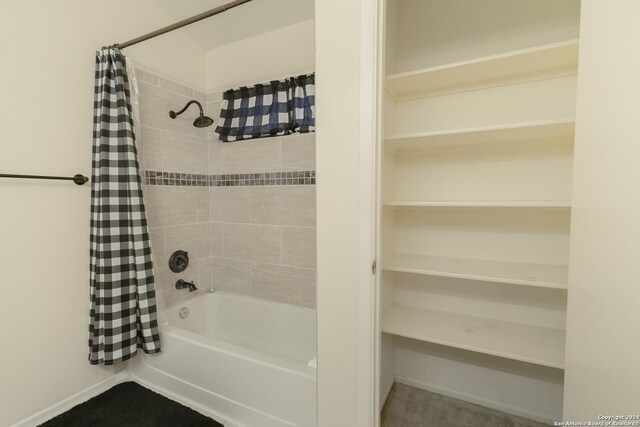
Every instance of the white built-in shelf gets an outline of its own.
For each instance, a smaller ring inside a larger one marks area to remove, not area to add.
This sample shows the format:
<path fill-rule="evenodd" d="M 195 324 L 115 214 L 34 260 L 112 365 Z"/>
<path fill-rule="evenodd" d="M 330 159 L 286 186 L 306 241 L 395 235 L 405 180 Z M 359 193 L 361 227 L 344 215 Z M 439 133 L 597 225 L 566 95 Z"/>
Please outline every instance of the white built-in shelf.
<path fill-rule="evenodd" d="M 392 305 L 385 313 L 382 320 L 382 331 L 390 334 L 511 359 L 561 369 L 564 365 L 565 331 L 563 330 L 504 321 L 400 305 Z"/>
<path fill-rule="evenodd" d="M 418 274 L 511 284 L 559 289 L 567 289 L 568 279 L 568 267 L 564 266 L 474 259 L 398 253 L 394 253 L 384 256 L 383 261 L 383 270 Z"/>
<path fill-rule="evenodd" d="M 557 120 L 551 120 L 472 128 L 456 129 L 418 133 L 391 135 L 385 138 L 385 149 L 397 151 L 404 151 L 446 146 L 457 146 L 526 141 L 549 140 L 573 140 L 575 122 L 573 118 Z"/>
<path fill-rule="evenodd" d="M 516 83 L 576 73 L 578 60 L 578 40 L 570 40 L 551 44 L 468 60 L 460 62 L 391 75 L 386 78 L 386 87 L 396 99 L 400 101 L 463 91 Z"/>
<path fill-rule="evenodd" d="M 539 209 L 570 209 L 571 205 L 571 201 L 388 201 L 383 203 L 383 206 L 401 208 L 467 208 L 516 208 Z"/>

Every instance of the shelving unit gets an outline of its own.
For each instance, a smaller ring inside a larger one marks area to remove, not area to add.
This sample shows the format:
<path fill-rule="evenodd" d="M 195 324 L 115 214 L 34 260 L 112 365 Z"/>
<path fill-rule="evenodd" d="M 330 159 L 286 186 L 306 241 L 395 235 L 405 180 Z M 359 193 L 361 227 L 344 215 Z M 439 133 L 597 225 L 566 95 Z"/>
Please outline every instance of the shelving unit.
<path fill-rule="evenodd" d="M 381 369 L 381 395 L 396 381 L 445 394 L 548 423 L 561 418 L 567 291 L 578 48 L 579 0 L 551 2 L 492 0 L 462 3 L 433 0 L 387 0 L 387 15 L 385 68 L 393 71 L 385 78 L 383 139 L 381 148 L 380 257 Z M 471 15 L 485 18 L 469 22 Z"/>
<path fill-rule="evenodd" d="M 398 208 L 511 208 L 534 209 L 556 209 L 567 210 L 571 208 L 571 201 L 388 201 L 383 203 L 384 206 Z"/>
<path fill-rule="evenodd" d="M 573 118 L 550 120 L 483 127 L 460 129 L 451 129 L 430 132 L 392 135 L 385 138 L 385 145 L 386 149 L 398 152 L 445 146 L 458 146 L 508 142 L 512 143 L 524 141 L 573 139 L 575 122 Z"/>
<path fill-rule="evenodd" d="M 578 40 L 570 40 L 561 42 L 463 61 L 455 63 L 392 75 L 386 78 L 386 86 L 389 91 L 398 101 L 435 96 L 462 91 L 475 90 L 483 88 L 553 77 L 576 73 L 578 53 Z"/>
<path fill-rule="evenodd" d="M 411 254 L 394 253 L 385 257 L 384 270 L 408 273 L 500 283 L 561 289 L 566 289 L 568 280 L 568 270 L 567 266 L 561 266 L 527 263 L 505 262 L 497 261 Z"/>
<path fill-rule="evenodd" d="M 394 305 L 384 314 L 382 332 L 428 342 L 549 367 L 562 369 L 564 365 L 564 347 L 565 331 L 562 330 L 496 320 L 426 309 L 398 305 Z"/>

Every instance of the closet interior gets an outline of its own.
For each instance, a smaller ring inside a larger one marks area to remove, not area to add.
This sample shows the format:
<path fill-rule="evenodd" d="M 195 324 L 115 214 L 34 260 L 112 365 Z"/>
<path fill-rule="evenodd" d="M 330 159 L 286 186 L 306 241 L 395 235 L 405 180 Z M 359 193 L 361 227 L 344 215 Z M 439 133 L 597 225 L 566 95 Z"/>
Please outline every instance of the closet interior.
<path fill-rule="evenodd" d="M 579 33 L 579 0 L 387 0 L 384 15 L 385 38 L 384 57 L 385 78 L 381 159 L 380 241 L 381 409 L 395 381 L 542 422 L 562 419 L 564 360 L 574 130 Z"/>

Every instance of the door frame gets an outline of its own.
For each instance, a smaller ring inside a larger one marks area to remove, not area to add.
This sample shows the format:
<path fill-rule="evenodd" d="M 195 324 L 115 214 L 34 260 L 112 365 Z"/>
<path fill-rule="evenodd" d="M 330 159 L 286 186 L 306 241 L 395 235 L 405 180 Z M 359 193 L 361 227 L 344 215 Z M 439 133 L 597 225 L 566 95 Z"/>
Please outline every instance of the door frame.
<path fill-rule="evenodd" d="M 360 103 L 361 107 L 360 128 L 360 174 L 361 196 L 360 206 L 361 222 L 361 261 L 370 265 L 376 260 L 376 274 L 363 270 L 360 289 L 361 314 L 360 318 L 361 360 L 369 362 L 362 364 L 360 379 L 369 378 L 360 382 L 361 392 L 361 420 L 369 420 L 362 425 L 380 427 L 380 368 L 381 364 L 380 289 L 381 268 L 379 264 L 380 256 L 381 204 L 382 206 L 381 182 L 384 82 L 384 23 L 386 0 L 361 0 L 361 80 Z"/>

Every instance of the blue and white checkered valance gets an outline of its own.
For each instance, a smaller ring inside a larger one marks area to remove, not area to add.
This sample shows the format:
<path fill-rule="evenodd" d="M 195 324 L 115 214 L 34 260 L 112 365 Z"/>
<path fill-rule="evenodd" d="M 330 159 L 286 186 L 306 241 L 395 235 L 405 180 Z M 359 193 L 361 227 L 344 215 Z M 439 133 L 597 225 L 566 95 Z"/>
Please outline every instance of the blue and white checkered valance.
<path fill-rule="evenodd" d="M 223 97 L 218 125 L 216 129 L 220 140 L 227 142 L 240 140 L 291 134 L 295 132 L 302 133 L 310 132 L 315 130 L 315 73 L 248 87 L 242 87 L 225 91 Z"/>

